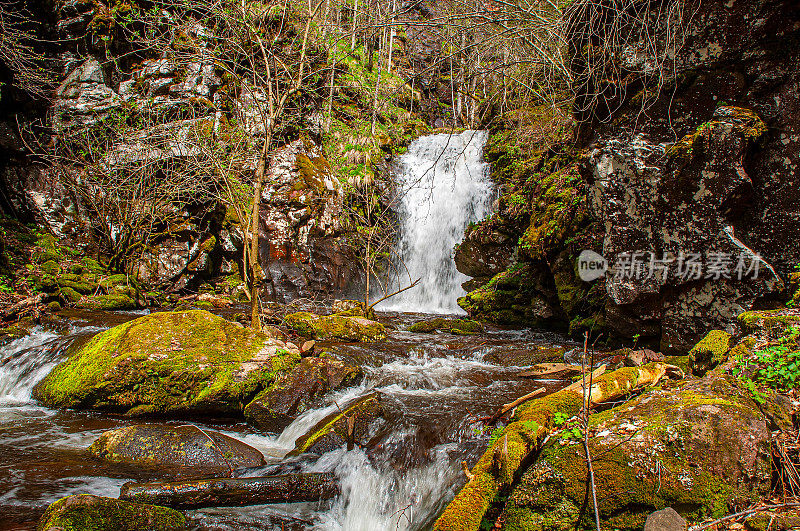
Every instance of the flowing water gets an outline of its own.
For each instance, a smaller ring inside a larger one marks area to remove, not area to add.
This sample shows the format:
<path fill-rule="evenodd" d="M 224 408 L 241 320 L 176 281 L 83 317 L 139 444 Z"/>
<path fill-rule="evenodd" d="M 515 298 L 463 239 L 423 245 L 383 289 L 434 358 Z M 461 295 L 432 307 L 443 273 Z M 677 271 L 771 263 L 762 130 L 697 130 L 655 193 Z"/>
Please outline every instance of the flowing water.
<path fill-rule="evenodd" d="M 341 358 L 365 366 L 366 378 L 360 385 L 332 393 L 279 434 L 260 433 L 243 423 L 196 423 L 202 427 L 219 430 L 260 449 L 270 464 L 265 468 L 245 471 L 247 476 L 296 471 L 333 471 L 339 479 L 343 493 L 333 501 L 196 510 L 189 513 L 197 529 L 302 529 L 363 531 L 425 528 L 464 482 L 460 461 L 474 462 L 485 449 L 490 434 L 474 430 L 470 419 L 492 413 L 497 407 L 543 384 L 516 376 L 522 368 L 511 363 L 509 354 L 564 344 L 560 337 L 529 331 L 491 329 L 481 335 L 466 337 L 444 334 L 415 334 L 402 330 L 425 315 L 386 313 L 378 317 L 399 327 L 381 344 L 332 344 L 327 347 Z M 113 323 L 72 320 L 63 334 L 37 328 L 30 335 L 2 347 L 0 374 L 0 515 L 0 529 L 31 529 L 48 504 L 68 494 L 87 493 L 116 497 L 123 482 L 173 478 L 168 472 L 138 469 L 94 459 L 85 450 L 104 431 L 137 422 L 133 420 L 95 412 L 57 411 L 39 406 L 31 397 L 32 387 L 62 358 L 71 342 L 82 341 L 104 327 L 135 316 L 126 314 Z M 374 391 L 380 392 L 385 411 L 384 418 L 375 422 L 369 444 L 349 452 L 342 448 L 318 457 L 285 458 L 297 439 L 324 416 L 350 400 Z M 149 422 L 186 423 L 182 421 L 153 420 Z"/>
<path fill-rule="evenodd" d="M 488 211 L 491 192 L 487 166 L 481 159 L 486 132 L 468 131 L 455 135 L 433 135 L 415 140 L 400 161 L 400 183 L 407 188 L 400 211 L 401 227 L 400 253 L 413 278 L 421 278 L 420 285 L 385 303 L 378 318 L 393 326 L 387 340 L 377 344 L 319 344 L 340 358 L 365 368 L 366 377 L 360 385 L 331 393 L 279 433 L 260 433 L 242 422 L 208 420 L 198 426 L 219 430 L 260 449 L 269 465 L 238 473 L 252 476 L 292 472 L 334 472 L 340 482 L 341 494 L 333 500 L 316 503 L 275 504 L 240 508 L 212 508 L 188 512 L 196 530 L 300 529 L 355 531 L 426 529 L 465 481 L 461 462 L 474 463 L 486 448 L 490 434 L 475 428 L 474 419 L 493 413 L 498 407 L 544 384 L 518 376 L 523 366 L 542 360 L 542 346 L 550 347 L 550 358 L 562 356 L 565 339 L 529 330 L 488 329 L 482 334 L 466 337 L 448 334 L 416 334 L 405 331 L 409 325 L 431 315 L 407 312 L 458 313 L 456 298 L 463 293 L 460 284 L 468 278 L 455 270 L 452 254 L 468 223 L 483 218 Z M 0 530 L 32 529 L 48 504 L 71 493 L 87 493 L 116 497 L 123 482 L 174 479 L 174 471 L 138 468 L 96 460 L 85 450 L 103 431 L 132 424 L 134 420 L 101 413 L 51 410 L 38 405 L 30 394 L 34 386 L 63 358 L 70 345 L 137 315 L 97 313 L 65 316 L 59 332 L 37 327 L 30 335 L 0 347 L 0 515 Z M 319 456 L 286 457 L 296 440 L 327 415 L 353 399 L 374 392 L 379 393 L 384 414 L 370 425 L 369 442 L 348 452 L 344 447 Z M 186 419 L 171 421 L 161 419 L 149 422 L 185 424 Z M 552 389 L 564 382 L 550 382 Z"/>
<path fill-rule="evenodd" d="M 399 209 L 400 233 L 398 252 L 401 262 L 399 270 L 408 269 L 408 277 L 412 280 L 421 279 L 417 286 L 388 300 L 379 307 L 385 310 L 437 313 L 465 313 L 456 305 L 457 298 L 465 293 L 460 285 L 470 278 L 457 271 L 453 258 L 453 248 L 460 242 L 469 223 L 484 219 L 489 211 L 493 186 L 489 177 L 489 165 L 483 161 L 483 147 L 487 138 L 487 132 L 469 130 L 459 134 L 439 134 L 420 137 L 410 144 L 407 152 L 399 157 L 397 175 L 399 186 L 403 190 Z"/>

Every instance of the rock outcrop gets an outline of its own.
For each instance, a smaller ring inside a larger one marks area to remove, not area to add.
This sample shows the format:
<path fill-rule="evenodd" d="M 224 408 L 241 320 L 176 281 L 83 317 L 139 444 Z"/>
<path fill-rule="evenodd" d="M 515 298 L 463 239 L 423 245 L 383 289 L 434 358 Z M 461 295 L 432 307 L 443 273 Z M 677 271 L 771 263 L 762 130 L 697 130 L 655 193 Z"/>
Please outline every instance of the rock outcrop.
<path fill-rule="evenodd" d="M 579 87 L 574 116 L 579 120 L 577 145 L 559 144 L 525 159 L 508 146 L 509 135 L 495 134 L 487 150 L 499 179 L 518 178 L 520 183 L 500 199 L 500 214 L 471 230 L 457 257 L 462 270 L 482 280 L 484 287 L 472 292 L 459 302 L 473 317 L 501 322 L 561 322 L 575 332 L 602 327 L 621 337 L 638 337 L 667 354 L 684 354 L 712 328 L 725 330 L 737 314 L 781 296 L 785 279 L 800 258 L 794 205 L 798 202 L 800 76 L 792 55 L 800 30 L 797 10 L 788 2 L 715 1 L 684 4 L 680 22 L 666 16 L 654 2 L 635 18 L 613 17 L 627 22 L 612 31 L 601 23 L 589 37 L 583 19 L 573 20 L 570 49 L 574 78 L 586 81 Z M 614 270 L 591 282 L 579 280 L 576 260 L 586 248 L 600 254 Z M 519 240 L 515 250 L 517 263 L 501 274 L 493 268 L 506 263 L 510 252 L 489 235 L 506 233 Z M 620 7 L 612 2 L 602 2 L 582 13 L 587 16 Z M 615 49 L 620 32 L 639 36 Z M 552 113 L 542 113 L 542 120 L 552 120 Z M 635 273 L 635 260 L 645 273 Z M 517 273 L 522 269 L 531 272 L 524 278 Z"/>

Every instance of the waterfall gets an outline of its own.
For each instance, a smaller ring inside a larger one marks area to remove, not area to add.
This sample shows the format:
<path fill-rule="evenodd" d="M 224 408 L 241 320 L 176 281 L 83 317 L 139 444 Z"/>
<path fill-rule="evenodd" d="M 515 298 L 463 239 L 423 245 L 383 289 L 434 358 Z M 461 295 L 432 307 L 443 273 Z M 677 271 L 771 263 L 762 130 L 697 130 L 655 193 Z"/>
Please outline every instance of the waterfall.
<path fill-rule="evenodd" d="M 406 153 L 398 159 L 398 183 L 403 193 L 399 207 L 400 235 L 397 249 L 399 257 L 412 279 L 421 278 L 419 285 L 383 302 L 379 308 L 385 310 L 437 313 L 465 313 L 457 306 L 457 298 L 465 293 L 460 285 L 470 278 L 456 271 L 453 255 L 454 246 L 460 242 L 469 223 L 481 220 L 488 214 L 491 200 L 492 186 L 489 176 L 489 166 L 482 158 L 487 132 L 469 130 L 459 134 L 438 134 L 421 137 L 411 143 Z"/>

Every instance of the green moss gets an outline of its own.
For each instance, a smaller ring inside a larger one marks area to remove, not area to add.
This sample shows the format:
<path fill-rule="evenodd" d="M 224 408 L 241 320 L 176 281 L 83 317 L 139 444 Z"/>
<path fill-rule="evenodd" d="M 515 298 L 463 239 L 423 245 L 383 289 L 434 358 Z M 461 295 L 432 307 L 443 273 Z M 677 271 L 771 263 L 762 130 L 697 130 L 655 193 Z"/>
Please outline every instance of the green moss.
<path fill-rule="evenodd" d="M 121 531 L 133 531 L 145 528 L 154 531 L 187 530 L 188 522 L 185 516 L 173 509 L 124 501 L 91 495 L 80 494 L 63 498 L 50 505 L 41 519 L 37 528 L 38 531 L 106 531 L 110 530 Z"/>
<path fill-rule="evenodd" d="M 42 271 L 50 275 L 57 275 L 61 270 L 60 266 L 54 260 L 50 260 L 45 262 L 40 266 Z"/>
<path fill-rule="evenodd" d="M 729 333 L 719 330 L 712 330 L 699 342 L 689 351 L 689 366 L 693 374 L 698 375 L 703 375 L 709 370 L 715 367 L 724 361 L 729 350 L 732 337 Z"/>
<path fill-rule="evenodd" d="M 130 310 L 135 309 L 139 306 L 134 299 L 127 295 L 121 294 L 111 294 L 107 295 L 101 295 L 89 297 L 80 301 L 79 306 L 85 309 L 106 311 L 123 310 Z"/>
<path fill-rule="evenodd" d="M 747 332 L 759 332 L 770 336 L 779 335 L 789 326 L 800 325 L 800 315 L 792 314 L 780 308 L 775 310 L 753 311 L 745 312 L 737 316 L 737 320 Z"/>
<path fill-rule="evenodd" d="M 681 159 L 690 159 L 702 146 L 701 141 L 709 142 L 714 133 L 714 129 L 723 126 L 727 127 L 732 125 L 744 135 L 746 139 L 755 140 L 764 134 L 767 130 L 767 126 L 759 116 L 752 110 L 733 106 L 720 106 L 716 110 L 712 119 L 698 126 L 694 132 L 686 135 L 672 146 L 667 153 L 669 157 Z"/>
<path fill-rule="evenodd" d="M 247 329 L 201 310 L 181 312 L 160 312 L 139 318 L 100 333 L 72 354 L 35 387 L 36 398 L 51 406 L 108 409 L 134 415 L 171 412 L 214 411 L 239 415 L 244 404 L 261 389 L 274 380 L 276 371 L 284 370 L 299 359 L 299 354 L 283 350 L 281 344 L 260 333 Z"/>
<path fill-rule="evenodd" d="M 372 342 L 381 341 L 386 338 L 385 327 L 380 323 L 363 318 L 338 315 L 318 316 L 309 312 L 297 312 L 286 316 L 284 320 L 287 325 L 301 335 L 318 339 L 336 339 Z"/>
<path fill-rule="evenodd" d="M 412 332 L 431 333 L 439 330 L 461 335 L 472 335 L 483 331 L 483 326 L 476 321 L 463 319 L 455 319 L 436 318 L 418 322 L 410 326 L 408 330 Z"/>
<path fill-rule="evenodd" d="M 63 302 L 70 304 L 74 304 L 78 303 L 81 299 L 82 295 L 70 287 L 64 287 L 59 290 L 59 296 Z"/>

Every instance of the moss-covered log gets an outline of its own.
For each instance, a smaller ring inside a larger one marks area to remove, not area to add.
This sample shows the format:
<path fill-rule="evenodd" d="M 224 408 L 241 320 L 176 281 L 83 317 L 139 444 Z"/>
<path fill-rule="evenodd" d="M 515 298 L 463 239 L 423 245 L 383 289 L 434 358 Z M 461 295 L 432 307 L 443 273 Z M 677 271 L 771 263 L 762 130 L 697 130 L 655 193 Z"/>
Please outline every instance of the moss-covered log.
<path fill-rule="evenodd" d="M 216 506 L 242 506 L 275 503 L 289 503 L 320 500 L 332 498 L 340 492 L 334 473 L 306 473 L 246 478 L 219 478 L 193 481 L 159 482 L 139 484 L 135 483 L 127 483 L 121 488 L 120 499 L 182 509 L 191 509 Z"/>
<path fill-rule="evenodd" d="M 438 531 L 474 530 L 478 529 L 485 513 L 503 486 L 509 484 L 525 458 L 532 452 L 539 448 L 545 436 L 553 427 L 553 418 L 558 412 L 572 417 L 580 411 L 583 400 L 583 392 L 580 385 L 572 385 L 562 390 L 540 399 L 529 402 L 519 407 L 511 422 L 483 455 L 471 471 L 472 477 L 446 508 L 435 524 L 434 529 Z M 652 363 L 641 367 L 620 369 L 600 376 L 593 381 L 588 398 L 594 404 L 622 397 L 638 387 L 653 385 L 663 377 L 670 366 L 662 363 Z"/>

